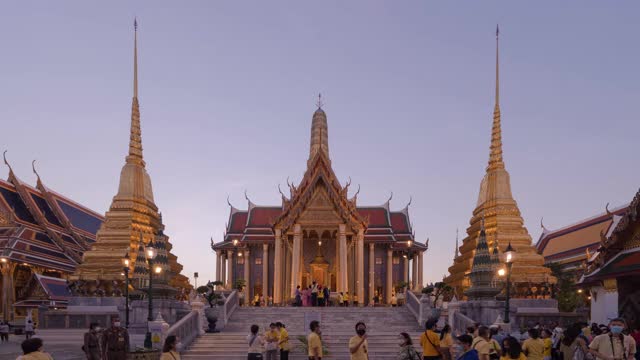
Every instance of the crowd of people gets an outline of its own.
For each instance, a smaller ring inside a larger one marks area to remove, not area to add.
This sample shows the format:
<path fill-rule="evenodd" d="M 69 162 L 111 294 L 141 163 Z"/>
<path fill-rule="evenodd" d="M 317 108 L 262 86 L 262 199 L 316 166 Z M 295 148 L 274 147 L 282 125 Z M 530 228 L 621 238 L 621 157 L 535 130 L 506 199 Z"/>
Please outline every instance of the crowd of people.
<path fill-rule="evenodd" d="M 445 324 L 440 330 L 437 325 L 438 319 L 432 319 L 425 323 L 426 330 L 420 336 L 421 354 L 414 348 L 411 336 L 405 332 L 398 334 L 398 360 L 586 360 L 640 360 L 635 346 L 640 339 L 640 329 L 636 328 L 629 332 L 625 319 L 615 318 L 607 325 L 577 323 L 564 328 L 555 323 L 544 326 L 539 324 L 516 336 L 507 333 L 498 325 L 487 326 L 476 324 L 466 329 L 464 333 L 454 335 L 450 326 Z M 262 359 L 274 360 L 278 359 L 287 360 L 290 351 L 289 336 L 284 324 L 279 322 L 270 324 L 269 329 L 260 335 L 258 325 L 252 325 L 247 339 L 249 360 Z M 355 325 L 355 335 L 349 339 L 348 349 L 351 360 L 370 360 L 366 324 L 358 321 Z M 319 321 L 311 321 L 306 343 L 306 349 L 309 360 L 320 360 L 323 356 L 324 348 Z"/>

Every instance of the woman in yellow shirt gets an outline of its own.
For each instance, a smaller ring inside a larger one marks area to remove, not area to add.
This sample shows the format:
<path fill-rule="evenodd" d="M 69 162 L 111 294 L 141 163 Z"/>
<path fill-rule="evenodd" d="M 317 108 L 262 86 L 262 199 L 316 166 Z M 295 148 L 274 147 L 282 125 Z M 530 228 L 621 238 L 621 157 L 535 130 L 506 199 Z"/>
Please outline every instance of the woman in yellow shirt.
<path fill-rule="evenodd" d="M 280 360 L 288 360 L 289 350 L 290 352 L 289 340 L 289 336 L 284 324 L 280 322 L 276 322 L 276 325 L 279 332 L 279 340 L 280 356 Z"/>
<path fill-rule="evenodd" d="M 548 329 L 544 329 L 542 332 L 542 337 L 544 344 L 544 350 L 543 357 L 544 355 L 544 360 L 551 360 L 552 346 L 553 345 L 551 337 L 552 336 L 552 332 Z"/>
<path fill-rule="evenodd" d="M 502 355 L 499 360 L 527 360 L 527 358 L 523 352 L 519 342 L 517 339 L 511 336 L 508 336 L 503 340 L 502 345 Z"/>
<path fill-rule="evenodd" d="M 177 351 L 178 342 L 176 335 L 171 335 L 166 338 L 163 348 L 163 352 L 161 356 L 160 360 L 180 360 L 180 355 Z"/>
<path fill-rule="evenodd" d="M 538 329 L 533 328 L 528 331 L 530 338 L 524 341 L 522 347 L 523 352 L 526 354 L 528 360 L 543 360 L 544 348 L 544 343 L 542 339 L 540 339 L 540 333 Z"/>
<path fill-rule="evenodd" d="M 441 352 L 443 360 L 450 360 L 453 358 L 451 354 L 451 349 L 453 345 L 453 339 L 451 333 L 451 329 L 450 325 L 446 324 L 443 328 L 440 335 L 440 344 Z"/>

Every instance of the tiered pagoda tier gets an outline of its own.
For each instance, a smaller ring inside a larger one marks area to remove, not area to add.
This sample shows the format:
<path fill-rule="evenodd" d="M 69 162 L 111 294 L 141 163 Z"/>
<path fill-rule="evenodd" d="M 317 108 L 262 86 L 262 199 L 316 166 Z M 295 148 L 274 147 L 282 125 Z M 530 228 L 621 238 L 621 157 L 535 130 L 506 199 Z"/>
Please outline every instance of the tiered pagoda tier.
<path fill-rule="evenodd" d="M 134 78 L 130 134 L 129 151 L 120 174 L 119 188 L 105 217 L 105 221 L 97 232 L 97 240 L 84 255 L 83 263 L 78 267 L 71 279 L 76 281 L 76 285 L 91 293 L 101 288 L 107 291 L 112 287 L 113 281 L 122 281 L 122 265 L 121 260 L 127 252 L 131 259 L 131 269 L 134 269 L 137 250 L 140 243 L 140 234 L 142 234 L 142 241 L 145 245 L 164 229 L 159 212 L 154 200 L 150 176 L 147 172 L 143 154 L 138 96 L 137 67 L 137 28 L 134 37 Z M 172 273 L 173 283 L 178 287 L 189 288 L 188 279 L 179 273 L 182 267 L 175 256 L 167 256 Z M 167 238 L 167 252 L 171 248 Z"/>
<path fill-rule="evenodd" d="M 501 115 L 499 103 L 499 82 L 498 33 L 496 33 L 496 85 L 495 102 L 489 161 L 486 169 L 486 173 L 481 183 L 478 200 L 467 230 L 467 235 L 459 249 L 461 254 L 456 257 L 453 264 L 449 269 L 449 276 L 445 278 L 445 282 L 456 290 L 456 294 L 460 297 L 470 286 L 470 277 L 474 255 L 481 231 L 481 218 L 485 218 L 486 235 L 489 242 L 489 247 L 497 246 L 503 250 L 509 242 L 516 251 L 517 256 L 513 266 L 511 278 L 514 284 L 516 296 L 525 295 L 532 288 L 536 288 L 556 282 L 549 269 L 543 266 L 545 261 L 532 245 L 532 239 L 525 227 L 520 211 L 512 194 L 509 174 L 505 167 L 502 148 Z"/>
<path fill-rule="evenodd" d="M 246 298 L 261 295 L 272 297 L 275 303 L 285 303 L 291 300 L 297 286 L 306 287 L 314 282 L 329 287 L 332 291 L 347 292 L 361 305 L 371 303 L 376 295 L 380 301 L 389 302 L 399 285 L 412 279 L 412 287 L 420 289 L 422 282 L 423 254 L 428 245 L 415 241 L 409 217 L 409 205 L 399 211 L 390 211 L 390 199 L 381 206 L 357 206 L 358 191 L 349 199 L 348 194 L 350 181 L 343 187 L 334 173 L 329 155 L 327 116 L 320 103 L 312 118 L 310 149 L 306 172 L 298 185 L 289 184 L 289 197 L 281 191 L 282 203 L 278 206 L 257 206 L 247 198 L 248 210 L 239 210 L 230 204 L 230 214 L 223 241 L 211 244 L 217 255 L 217 279 L 231 286 L 240 278 L 248 283 L 243 292 Z M 409 276 L 410 262 L 414 273 Z"/>
<path fill-rule="evenodd" d="M 66 278 L 73 272 L 80 261 L 83 253 L 95 242 L 97 231 L 104 219 L 101 215 L 45 186 L 35 169 L 35 161 L 32 165 L 37 177 L 36 187 L 32 187 L 19 179 L 5 158 L 5 163 L 9 169 L 8 181 L 0 180 L 0 268 L 2 272 L 1 308 L 1 318 L 11 320 L 24 315 L 27 309 L 55 303 L 57 307 L 64 307 L 69 295 L 66 286 Z"/>

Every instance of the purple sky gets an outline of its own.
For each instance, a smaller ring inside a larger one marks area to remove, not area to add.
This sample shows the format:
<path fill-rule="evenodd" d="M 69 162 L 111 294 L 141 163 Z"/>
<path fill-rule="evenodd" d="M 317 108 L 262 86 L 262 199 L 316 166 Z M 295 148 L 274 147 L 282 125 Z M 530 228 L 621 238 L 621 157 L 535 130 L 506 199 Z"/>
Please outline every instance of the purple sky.
<path fill-rule="evenodd" d="M 127 150 L 132 88 L 133 15 L 139 18 L 139 53 L 140 97 L 144 151 L 155 194 L 175 250 L 188 276 L 199 270 L 202 280 L 214 279 L 215 257 L 209 247 L 210 236 L 220 242 L 228 216 L 227 194 L 236 207 L 245 208 L 244 189 L 256 204 L 279 204 L 278 183 L 284 184 L 288 175 L 299 182 L 306 166 L 311 119 L 318 91 L 323 93 L 329 123 L 330 152 L 337 177 L 362 186 L 358 204 L 381 205 L 393 190 L 392 208 L 402 209 L 412 194 L 411 215 L 418 240 L 432 239 L 425 263 L 425 281 L 439 280 L 452 262 L 456 228 L 466 230 L 488 159 L 494 91 L 494 24 L 501 26 L 501 100 L 505 159 L 513 191 L 535 243 L 540 233 L 539 222 L 542 215 L 548 228 L 558 228 L 604 210 L 607 201 L 616 206 L 631 200 L 639 185 L 637 146 L 639 132 L 640 65 L 640 3 L 634 1 L 562 3 L 554 1 L 529 3 L 481 1 L 465 3 L 349 1 L 301 2 L 189 2 L 189 8 L 178 2 L 136 1 L 100 3 L 74 2 L 0 3 L 0 95 L 0 149 L 6 149 L 17 175 L 30 184 L 36 183 L 29 165 L 34 158 L 46 185 L 103 214 L 109 206 Z M 0 175 L 6 179 L 7 169 L 3 166 Z"/>

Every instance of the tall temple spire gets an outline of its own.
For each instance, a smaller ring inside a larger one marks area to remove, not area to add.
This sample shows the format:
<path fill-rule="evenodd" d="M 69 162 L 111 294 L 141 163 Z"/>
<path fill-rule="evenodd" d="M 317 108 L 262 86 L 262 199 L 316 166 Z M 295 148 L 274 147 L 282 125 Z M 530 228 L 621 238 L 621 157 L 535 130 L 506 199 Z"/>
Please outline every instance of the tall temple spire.
<path fill-rule="evenodd" d="M 496 30 L 496 66 L 495 73 L 496 77 L 495 90 L 495 102 L 493 118 L 492 137 L 491 136 L 490 156 L 488 166 L 489 169 L 504 168 L 502 152 L 501 116 L 499 101 L 499 28 L 497 25 Z"/>
<path fill-rule="evenodd" d="M 131 117 L 129 152 L 127 159 L 127 163 L 136 163 L 144 166 L 141 135 L 140 116 L 138 97 L 138 77 L 137 54 L 137 27 L 138 29 L 137 19 L 134 19 L 134 62 L 133 85 L 133 93 Z"/>
<path fill-rule="evenodd" d="M 322 108 L 323 104 L 321 94 L 319 94 L 317 103 L 318 109 L 314 112 L 312 122 L 310 148 L 310 153 L 308 162 L 308 166 L 318 152 L 322 152 L 329 159 L 328 136 L 328 127 L 326 114 Z"/>
<path fill-rule="evenodd" d="M 459 257 L 459 232 L 457 227 L 456 232 L 456 243 L 455 247 L 454 260 Z"/>

